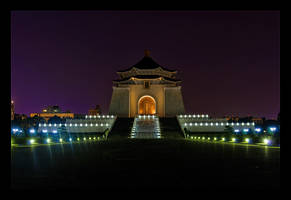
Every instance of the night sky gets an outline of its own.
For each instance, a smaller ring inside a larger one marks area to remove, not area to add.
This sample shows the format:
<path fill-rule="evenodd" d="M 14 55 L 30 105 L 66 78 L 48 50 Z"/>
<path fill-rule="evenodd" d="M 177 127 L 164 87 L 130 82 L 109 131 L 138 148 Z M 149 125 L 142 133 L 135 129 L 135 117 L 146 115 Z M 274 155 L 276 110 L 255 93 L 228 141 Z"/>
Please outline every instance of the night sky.
<path fill-rule="evenodd" d="M 144 49 L 149 49 L 154 60 L 161 65 L 169 69 L 177 69 L 179 74 L 178 78 L 182 80 L 182 91 L 186 112 L 196 114 L 208 114 L 215 117 L 220 117 L 225 115 L 246 116 L 251 115 L 257 117 L 276 118 L 280 108 L 280 11 L 274 11 L 12 11 L 11 16 L 11 97 L 15 102 L 15 112 L 27 114 L 34 112 L 40 112 L 47 105 L 59 105 L 63 111 L 69 110 L 75 113 L 85 113 L 99 103 L 104 114 L 108 113 L 112 90 L 112 80 L 118 78 L 116 71 L 126 69 L 135 64 L 144 57 Z"/>

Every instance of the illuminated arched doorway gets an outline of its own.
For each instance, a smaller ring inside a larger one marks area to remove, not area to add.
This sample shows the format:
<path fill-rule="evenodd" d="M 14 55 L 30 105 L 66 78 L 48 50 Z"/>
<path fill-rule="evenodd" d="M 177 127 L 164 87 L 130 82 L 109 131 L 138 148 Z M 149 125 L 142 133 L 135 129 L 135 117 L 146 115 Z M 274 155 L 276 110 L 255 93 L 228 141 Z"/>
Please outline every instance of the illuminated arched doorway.
<path fill-rule="evenodd" d="M 144 115 L 149 114 L 156 114 L 156 103 L 153 97 L 147 95 L 142 97 L 141 97 L 138 102 L 138 114 Z"/>

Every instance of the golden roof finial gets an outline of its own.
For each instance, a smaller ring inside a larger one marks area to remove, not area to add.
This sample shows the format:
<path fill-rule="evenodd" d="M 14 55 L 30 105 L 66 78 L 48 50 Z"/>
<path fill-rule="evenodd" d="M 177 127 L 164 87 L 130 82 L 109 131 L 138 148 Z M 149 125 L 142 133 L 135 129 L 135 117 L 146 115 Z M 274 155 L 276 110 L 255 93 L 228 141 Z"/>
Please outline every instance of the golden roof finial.
<path fill-rule="evenodd" d="M 145 53 L 145 57 L 150 57 L 150 50 L 147 49 L 143 52 Z"/>

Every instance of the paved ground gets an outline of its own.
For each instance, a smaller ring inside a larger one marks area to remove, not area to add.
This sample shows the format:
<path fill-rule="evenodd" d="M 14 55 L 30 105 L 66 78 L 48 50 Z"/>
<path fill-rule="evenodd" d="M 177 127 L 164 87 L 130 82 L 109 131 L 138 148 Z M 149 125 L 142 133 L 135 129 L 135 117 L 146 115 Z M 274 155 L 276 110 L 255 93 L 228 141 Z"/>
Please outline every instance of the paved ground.
<path fill-rule="evenodd" d="M 201 188 L 218 189 L 222 190 L 241 189 L 245 191 L 251 189 L 278 189 L 280 185 L 280 148 L 224 143 L 218 143 L 180 139 L 176 140 L 161 139 L 155 140 L 126 139 L 101 141 L 70 144 L 44 145 L 29 147 L 11 147 L 11 162 L 12 188 L 39 188 L 43 189 L 66 188 L 123 189 L 146 189 L 150 188 L 156 190 L 171 189 L 175 190 L 180 189 L 193 190 Z"/>

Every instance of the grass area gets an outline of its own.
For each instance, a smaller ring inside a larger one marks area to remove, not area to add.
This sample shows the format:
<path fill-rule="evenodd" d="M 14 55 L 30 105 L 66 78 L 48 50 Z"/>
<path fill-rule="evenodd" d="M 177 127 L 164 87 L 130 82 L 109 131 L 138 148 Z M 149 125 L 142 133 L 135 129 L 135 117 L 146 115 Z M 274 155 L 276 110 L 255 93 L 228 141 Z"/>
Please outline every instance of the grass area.
<path fill-rule="evenodd" d="M 110 139 L 97 142 L 86 142 L 71 144 L 40 146 L 33 148 L 13 148 L 11 154 L 12 184 L 14 188 L 73 188 L 98 188 L 104 190 L 108 189 L 112 191 L 120 189 L 142 189 L 149 188 L 157 190 L 168 189 L 191 189 L 208 188 L 231 189 L 240 188 L 245 190 L 246 184 L 249 189 L 277 189 L 280 185 L 280 150 L 255 146 L 246 146 L 229 143 L 214 143 L 180 139 L 123 139 Z"/>

